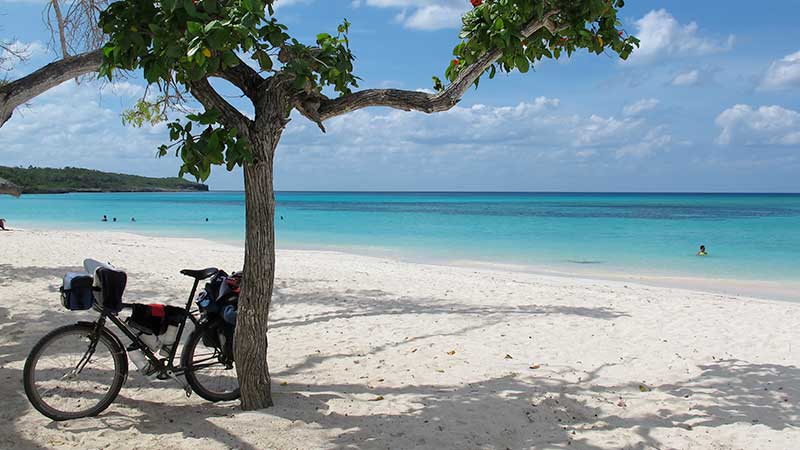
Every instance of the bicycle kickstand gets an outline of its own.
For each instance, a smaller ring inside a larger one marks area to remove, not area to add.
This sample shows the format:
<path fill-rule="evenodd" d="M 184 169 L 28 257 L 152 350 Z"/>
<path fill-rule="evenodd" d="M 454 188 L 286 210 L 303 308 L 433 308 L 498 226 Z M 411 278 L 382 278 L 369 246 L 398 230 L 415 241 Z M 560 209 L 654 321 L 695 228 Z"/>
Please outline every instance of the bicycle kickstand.
<path fill-rule="evenodd" d="M 186 381 L 181 378 L 176 377 L 172 370 L 164 371 L 168 377 L 176 381 L 182 387 L 187 398 L 191 397 L 192 392 L 191 388 Z"/>

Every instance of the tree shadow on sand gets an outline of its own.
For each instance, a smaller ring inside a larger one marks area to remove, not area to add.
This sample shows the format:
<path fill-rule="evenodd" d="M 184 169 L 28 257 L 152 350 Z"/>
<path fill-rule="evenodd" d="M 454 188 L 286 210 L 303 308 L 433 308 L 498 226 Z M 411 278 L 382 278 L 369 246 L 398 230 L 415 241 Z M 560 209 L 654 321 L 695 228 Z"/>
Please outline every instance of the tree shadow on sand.
<path fill-rule="evenodd" d="M 669 444 L 659 441 L 659 429 L 677 429 L 689 441 L 693 440 L 692 431 L 699 427 L 719 428 L 726 425 L 759 423 L 777 431 L 800 427 L 799 389 L 796 381 L 800 375 L 798 367 L 769 364 L 753 364 L 736 360 L 725 360 L 702 366 L 702 374 L 678 385 L 653 386 L 650 392 L 641 392 L 636 384 L 613 386 L 598 385 L 593 382 L 599 369 L 579 383 L 569 383 L 546 376 L 527 376 L 511 375 L 459 386 L 427 385 L 370 388 L 363 384 L 288 384 L 286 393 L 276 396 L 279 407 L 265 412 L 316 425 L 325 429 L 343 430 L 329 443 L 334 448 L 566 448 L 668 448 Z M 330 401 L 365 403 L 379 395 L 384 398 L 366 415 L 344 412 L 341 406 L 331 413 Z M 671 406 L 652 414 L 638 415 L 629 411 L 626 405 L 617 401 L 624 396 L 628 403 L 653 401 Z M 382 413 L 382 402 L 402 402 L 406 407 L 402 413 Z M 631 432 L 627 438 L 620 437 L 620 432 Z"/>
<path fill-rule="evenodd" d="M 271 434 L 263 425 L 271 420 L 295 421 L 299 433 L 313 432 L 325 439 L 324 446 L 335 448 L 531 448 L 664 448 L 663 430 L 679 431 L 686 441 L 696 442 L 700 426 L 711 430 L 699 436 L 706 444 L 717 428 L 732 424 L 760 424 L 776 431 L 800 428 L 799 389 L 800 369 L 793 366 L 754 363 L 738 360 L 718 360 L 699 367 L 703 373 L 687 380 L 655 386 L 648 392 L 641 392 L 637 383 L 611 386 L 599 382 L 604 366 L 582 375 L 580 382 L 566 381 L 570 367 L 558 372 L 546 368 L 469 383 L 446 383 L 385 386 L 345 378 L 339 382 L 292 382 L 292 377 L 327 360 L 353 358 L 350 354 L 315 354 L 275 374 L 288 382 L 276 387 L 276 407 L 257 413 L 241 414 L 235 404 L 211 404 L 194 400 L 175 404 L 182 391 L 173 383 L 149 385 L 132 373 L 115 405 L 98 417 L 70 422 L 68 428 L 42 419 L 42 425 L 61 434 L 130 430 L 151 436 L 167 444 L 173 439 L 202 438 L 228 448 L 254 449 L 253 438 Z M 280 317 L 272 323 L 273 328 L 307 326 L 333 320 L 382 315 L 457 314 L 475 317 L 470 326 L 417 339 L 463 334 L 475 328 L 521 316 L 577 315 L 598 320 L 612 320 L 627 314 L 608 308 L 513 305 L 494 307 L 439 300 L 398 297 L 380 290 L 293 294 L 278 292 L 276 302 L 322 307 L 320 312 Z M 0 343 L 0 396 L 5 399 L 1 443 L 14 443 L 8 448 L 42 448 L 22 435 L 14 423 L 21 416 L 34 413 L 21 391 L 21 363 L 36 340 L 54 327 L 73 321 L 75 317 L 54 313 L 28 317 L 17 314 L 10 323 L 8 310 L 0 309 L 0 330 L 6 337 Z M 665 406 L 654 413 L 638 414 L 619 399 L 624 398 L 629 406 L 639 402 L 656 402 Z M 158 401 L 140 399 L 130 388 L 163 389 Z M 226 417 L 233 419 L 247 434 L 226 428 Z M 368 352 L 375 353 L 398 343 L 378 342 Z"/>
<path fill-rule="evenodd" d="M 270 325 L 271 329 L 286 327 L 306 326 L 329 321 L 380 316 L 423 315 L 458 315 L 475 317 L 485 325 L 508 321 L 516 317 L 540 315 L 569 315 L 604 320 L 610 320 L 622 317 L 628 317 L 627 313 L 608 307 L 593 307 L 527 304 L 511 305 L 488 305 L 463 303 L 456 300 L 428 299 L 394 295 L 383 290 L 347 290 L 343 292 L 318 291 L 292 294 L 277 288 L 274 302 L 278 305 L 305 305 L 326 308 L 323 312 L 286 317 L 271 320 Z"/>

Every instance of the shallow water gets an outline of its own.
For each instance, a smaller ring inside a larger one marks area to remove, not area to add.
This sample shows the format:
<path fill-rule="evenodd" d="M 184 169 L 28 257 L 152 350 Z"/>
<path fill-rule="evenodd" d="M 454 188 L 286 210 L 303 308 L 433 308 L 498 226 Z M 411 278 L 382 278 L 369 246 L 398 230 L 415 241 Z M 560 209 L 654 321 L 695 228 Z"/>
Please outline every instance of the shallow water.
<path fill-rule="evenodd" d="M 282 192 L 277 195 L 276 233 L 279 247 L 329 249 L 384 254 L 409 259 L 441 262 L 468 260 L 548 267 L 568 271 L 571 267 L 609 272 L 629 272 L 658 275 L 726 278 L 743 280 L 800 281 L 800 195 L 780 194 L 588 194 L 536 193 L 342 193 Z M 207 238 L 225 241 L 242 241 L 244 234 L 244 196 L 242 192 L 210 192 L 202 193 L 122 193 L 27 195 L 17 199 L 0 196 L 0 217 L 6 217 L 10 226 L 131 231 L 144 234 Z M 700 244 L 708 246 L 709 257 L 694 256 Z M 119 222 L 100 223 L 103 214 Z"/>

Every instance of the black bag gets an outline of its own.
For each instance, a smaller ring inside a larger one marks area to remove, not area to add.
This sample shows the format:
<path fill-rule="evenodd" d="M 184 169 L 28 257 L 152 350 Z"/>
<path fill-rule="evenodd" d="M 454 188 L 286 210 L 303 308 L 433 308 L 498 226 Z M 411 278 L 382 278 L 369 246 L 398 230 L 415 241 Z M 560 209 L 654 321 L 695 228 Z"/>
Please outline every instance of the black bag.
<path fill-rule="evenodd" d="M 223 270 L 219 270 L 206 284 L 204 289 L 206 293 L 209 298 L 214 299 L 218 298 L 220 290 L 222 284 L 229 275 Z"/>
<path fill-rule="evenodd" d="M 142 332 L 159 336 L 165 333 L 167 329 L 170 325 L 178 326 L 182 322 L 185 315 L 185 309 L 169 305 L 157 304 L 152 304 L 148 305 L 142 304 L 133 304 L 133 314 L 125 321 L 132 327 Z"/>
<path fill-rule="evenodd" d="M 62 305 L 69 310 L 86 310 L 91 309 L 93 302 L 93 293 L 92 289 L 93 283 L 93 276 L 83 273 L 68 273 L 64 276 L 62 285 L 60 289 Z"/>
<path fill-rule="evenodd" d="M 98 267 L 95 272 L 100 289 L 97 296 L 98 302 L 112 313 L 117 313 L 122 310 L 122 298 L 127 282 L 127 274 L 123 271 L 112 269 L 108 267 Z"/>

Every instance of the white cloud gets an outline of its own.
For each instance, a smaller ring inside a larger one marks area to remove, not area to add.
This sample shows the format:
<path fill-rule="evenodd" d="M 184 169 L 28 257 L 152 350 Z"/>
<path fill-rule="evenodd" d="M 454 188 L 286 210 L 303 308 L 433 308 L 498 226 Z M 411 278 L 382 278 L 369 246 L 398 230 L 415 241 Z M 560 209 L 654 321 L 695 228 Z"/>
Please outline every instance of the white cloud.
<path fill-rule="evenodd" d="M 760 84 L 760 89 L 773 90 L 795 87 L 800 87 L 800 50 L 772 63 L 766 72 Z"/>
<path fill-rule="evenodd" d="M 366 5 L 381 8 L 391 8 L 400 10 L 395 19 L 408 28 L 427 30 L 434 30 L 448 28 L 457 28 L 461 25 L 460 18 L 471 7 L 467 1 L 457 0 L 362 0 L 357 6 Z"/>
<path fill-rule="evenodd" d="M 115 82 L 108 85 L 104 85 L 101 92 L 106 91 L 106 90 L 112 94 L 119 97 L 124 97 L 137 99 L 142 97 L 145 92 L 145 87 L 125 81 Z"/>
<path fill-rule="evenodd" d="M 134 100 L 128 97 L 137 91 L 133 84 L 119 83 L 99 91 L 97 82 L 77 84 L 73 81 L 68 81 L 34 99 L 29 107 L 18 108 L 0 133 L 0 146 L 3 150 L 4 163 L 12 165 L 32 164 L 62 167 L 67 165 L 162 176 L 174 176 L 177 172 L 177 158 L 155 159 L 157 145 L 169 142 L 165 124 L 140 128 L 126 127 L 122 125 L 119 112 L 111 107 L 130 106 Z M 121 96 L 115 96 L 114 88 L 124 92 Z"/>
<path fill-rule="evenodd" d="M 530 101 L 508 106 L 493 106 L 487 105 L 457 106 L 448 111 L 432 115 L 391 110 L 362 110 L 326 122 L 328 133 L 323 135 L 303 119 L 293 120 L 288 128 L 278 153 L 282 167 L 299 167 L 305 164 L 322 165 L 349 171 L 373 168 L 389 161 L 397 161 L 396 167 L 407 165 L 409 160 L 422 164 L 430 171 L 449 170 L 468 161 L 480 160 L 498 167 L 508 167 L 510 161 L 545 159 L 573 162 L 599 158 L 614 161 L 623 156 L 644 157 L 672 141 L 665 130 L 651 126 L 642 118 L 619 118 L 593 114 L 586 115 L 561 112 L 561 100 L 554 98 L 539 97 Z M 634 146 L 643 140 L 649 144 L 648 149 L 635 151 Z"/>
<path fill-rule="evenodd" d="M 678 73 L 673 79 L 671 84 L 675 86 L 689 86 L 697 84 L 700 80 L 700 71 L 697 69 L 693 69 L 686 72 Z"/>
<path fill-rule="evenodd" d="M 658 150 L 669 146 L 673 141 L 672 136 L 666 132 L 663 126 L 659 126 L 651 129 L 646 133 L 640 141 L 626 144 L 620 147 L 615 153 L 617 158 L 632 157 L 644 157 L 649 156 Z"/>
<path fill-rule="evenodd" d="M 777 105 L 767 106 L 761 106 L 757 108 L 744 104 L 737 104 L 719 114 L 714 122 L 722 129 L 717 139 L 718 144 L 727 145 L 737 143 L 747 145 L 795 145 L 800 144 L 800 113 Z"/>
<path fill-rule="evenodd" d="M 660 103 L 658 99 L 652 98 L 644 98 L 646 99 L 641 99 L 633 103 L 626 105 L 623 109 L 623 115 L 630 116 L 637 115 L 642 113 L 653 109 Z"/>
<path fill-rule="evenodd" d="M 730 35 L 723 41 L 699 36 L 699 28 L 697 23 L 680 24 L 671 14 L 663 9 L 650 11 L 643 17 L 635 22 L 636 30 L 635 34 L 641 41 L 641 47 L 633 52 L 629 61 L 651 61 L 669 55 L 702 55 L 731 49 L 734 42 L 734 36 Z"/>
<path fill-rule="evenodd" d="M 4 49 L 0 49 L 0 70 L 11 71 L 19 61 L 19 57 L 24 60 L 33 59 L 46 55 L 47 51 L 47 47 L 39 41 L 25 42 L 16 40 L 11 42 L 3 42 Z M 12 74 L 16 76 L 19 74 Z"/>

